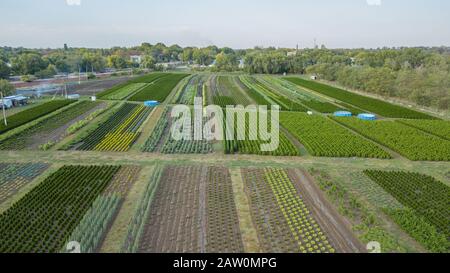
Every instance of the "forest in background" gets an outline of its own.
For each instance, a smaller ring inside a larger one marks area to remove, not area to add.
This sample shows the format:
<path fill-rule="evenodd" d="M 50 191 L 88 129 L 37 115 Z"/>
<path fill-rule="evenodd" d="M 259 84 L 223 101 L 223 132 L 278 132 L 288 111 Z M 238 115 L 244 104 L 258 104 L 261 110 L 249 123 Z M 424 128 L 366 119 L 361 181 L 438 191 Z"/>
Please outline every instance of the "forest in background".
<path fill-rule="evenodd" d="M 88 72 L 101 72 L 109 68 L 119 69 L 132 68 L 162 69 L 160 63 L 181 62 L 192 65 L 196 69 L 219 71 L 242 71 L 254 74 L 314 74 L 322 79 L 335 82 L 345 87 L 389 98 L 398 98 L 410 101 L 419 105 L 444 110 L 450 109 L 450 48 L 446 47 L 424 48 L 337 49 L 328 49 L 324 46 L 312 49 L 259 48 L 240 50 L 212 46 L 201 48 L 193 47 L 167 46 L 161 43 L 155 44 L 143 43 L 142 45 L 130 48 L 116 47 L 104 49 L 73 48 L 66 46 L 60 49 L 35 49 L 0 47 L 0 78 L 6 79 L 12 76 L 25 76 L 29 78 L 48 78 L 59 73 Z M 133 63 L 129 57 L 133 55 L 143 56 L 141 63 Z"/>

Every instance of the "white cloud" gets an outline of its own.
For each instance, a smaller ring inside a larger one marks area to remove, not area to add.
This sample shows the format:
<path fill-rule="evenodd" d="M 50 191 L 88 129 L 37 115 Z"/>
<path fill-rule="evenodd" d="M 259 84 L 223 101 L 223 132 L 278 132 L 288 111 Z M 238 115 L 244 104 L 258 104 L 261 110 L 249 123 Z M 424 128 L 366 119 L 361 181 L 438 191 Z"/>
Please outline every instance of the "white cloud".
<path fill-rule="evenodd" d="M 382 2 L 382 0 L 366 0 L 367 4 L 370 6 L 381 6 Z"/>
<path fill-rule="evenodd" d="M 72 6 L 80 6 L 81 4 L 81 0 L 66 0 L 67 5 Z"/>

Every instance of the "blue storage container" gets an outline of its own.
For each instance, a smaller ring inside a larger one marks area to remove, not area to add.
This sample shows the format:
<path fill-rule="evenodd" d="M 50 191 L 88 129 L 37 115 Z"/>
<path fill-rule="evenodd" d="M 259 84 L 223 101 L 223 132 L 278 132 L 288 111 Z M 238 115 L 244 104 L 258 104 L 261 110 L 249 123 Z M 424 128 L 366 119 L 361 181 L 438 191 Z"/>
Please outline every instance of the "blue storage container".
<path fill-rule="evenodd" d="M 144 104 L 145 106 L 150 107 L 155 107 L 161 104 L 157 101 L 145 101 Z"/>
<path fill-rule="evenodd" d="M 359 113 L 358 118 L 362 120 L 367 120 L 372 121 L 377 119 L 377 117 L 373 114 L 362 113 L 364 114 L 360 114 Z"/>
<path fill-rule="evenodd" d="M 334 116 L 339 117 L 351 117 L 352 115 L 352 113 L 347 111 L 337 111 L 339 112 L 335 112 L 334 115 Z"/>

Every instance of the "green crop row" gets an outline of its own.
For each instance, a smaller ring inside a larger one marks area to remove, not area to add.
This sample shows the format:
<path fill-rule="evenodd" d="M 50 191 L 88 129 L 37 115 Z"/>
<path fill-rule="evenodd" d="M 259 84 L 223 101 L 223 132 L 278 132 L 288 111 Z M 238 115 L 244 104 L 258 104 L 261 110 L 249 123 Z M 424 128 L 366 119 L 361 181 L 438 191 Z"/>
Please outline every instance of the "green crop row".
<path fill-rule="evenodd" d="M 52 131 L 57 129 L 69 123 L 81 115 L 91 110 L 99 104 L 98 102 L 82 101 L 82 102 L 72 105 L 63 111 L 57 114 L 50 117 L 46 118 L 34 125 L 4 140 L 0 141 L 0 150 L 19 150 L 24 149 L 34 141 L 36 135 L 41 135 L 41 137 L 43 133 L 51 134 Z M 41 138 L 38 140 L 43 140 Z"/>
<path fill-rule="evenodd" d="M 447 238 L 450 236 L 450 209 L 448 201 L 450 197 L 450 188 L 443 183 L 429 176 L 417 173 L 394 171 L 367 170 L 363 172 L 374 182 L 382 188 L 406 208 L 395 208 L 387 207 L 383 209 L 385 213 L 391 217 L 399 226 L 430 251 L 435 252 L 448 252 L 450 249 L 450 243 Z"/>
<path fill-rule="evenodd" d="M 225 122 L 226 125 L 224 129 L 225 137 L 224 146 L 225 153 L 230 154 L 238 153 L 245 154 L 270 155 L 275 156 L 299 156 L 299 150 L 288 138 L 281 130 L 277 136 L 279 139 L 278 143 L 274 142 L 270 143 L 273 139 L 267 141 L 263 139 L 269 139 L 271 135 L 262 135 L 263 132 L 259 132 L 259 121 L 260 115 L 258 115 L 258 120 L 256 126 L 250 126 L 249 114 L 245 113 L 245 123 L 234 122 L 234 137 L 231 137 L 231 124 L 229 125 Z M 269 147 L 272 149 L 265 149 L 268 151 L 262 151 L 262 145 L 275 145 L 278 144 L 278 146 Z M 245 132 L 245 139 L 240 139 L 237 132 Z M 270 125 L 270 114 L 268 120 L 268 130 L 271 130 Z"/>
<path fill-rule="evenodd" d="M 151 84 L 147 86 L 137 93 L 130 97 L 129 101 L 140 101 L 155 100 L 159 102 L 164 102 L 167 97 L 182 79 L 190 75 L 188 74 L 167 74 L 169 75 L 159 78 Z"/>
<path fill-rule="evenodd" d="M 349 118 L 333 117 L 333 119 L 380 144 L 388 147 L 411 160 L 418 161 L 418 160 L 429 161 L 450 161 L 450 141 L 440 138 L 403 124 L 393 121 L 365 121 L 354 118 Z"/>
<path fill-rule="evenodd" d="M 280 124 L 284 127 L 303 144 L 310 153 L 315 156 L 332 157 L 351 157 L 378 158 L 387 159 L 392 157 L 388 153 L 375 144 L 353 133 L 337 124 L 325 117 L 317 115 L 309 115 L 302 113 L 292 113 L 284 112 L 280 114 Z"/>
<path fill-rule="evenodd" d="M 398 122 L 402 123 L 407 125 L 421 130 L 434 135 L 441 137 L 445 139 L 450 140 L 450 121 L 446 120 L 398 120 Z"/>
<path fill-rule="evenodd" d="M 285 170 L 279 169 L 267 168 L 265 171 L 265 179 L 270 186 L 275 197 L 278 205 L 288 224 L 289 228 L 295 239 L 298 243 L 300 252 L 305 253 L 334 253 L 335 249 L 331 245 L 327 237 L 313 217 L 307 206 L 299 196 L 297 190 Z"/>
<path fill-rule="evenodd" d="M 114 94 L 115 93 L 131 84 L 138 83 L 150 83 L 158 79 L 167 75 L 168 74 L 162 73 L 152 73 L 150 74 L 138 77 L 121 84 L 116 85 L 111 88 L 101 92 L 96 96 L 100 99 L 102 99 Z"/>
<path fill-rule="evenodd" d="M 142 197 L 130 223 L 129 222 L 127 235 L 122 245 L 122 252 L 129 253 L 133 253 L 137 252 L 142 235 L 155 194 L 161 179 L 163 168 L 160 166 L 155 166 L 153 173 L 145 189 Z"/>
<path fill-rule="evenodd" d="M 148 139 L 146 141 L 141 150 L 144 152 L 155 152 L 161 139 L 166 129 L 169 124 L 168 120 L 169 116 L 168 117 L 169 108 L 165 108 L 152 133 Z"/>
<path fill-rule="evenodd" d="M 413 173 L 393 171 L 366 170 L 364 173 L 368 176 L 375 182 L 397 199 L 401 204 L 412 209 L 417 214 L 433 225 L 448 238 L 450 237 L 450 187 L 432 177 L 417 173 Z"/>
<path fill-rule="evenodd" d="M 248 98 L 244 95 L 235 81 L 237 77 L 231 76 L 220 76 L 218 77 L 217 78 L 217 88 L 220 90 L 224 90 L 224 91 L 220 92 L 226 96 L 228 96 L 233 99 L 234 104 L 231 105 L 241 105 L 246 106 L 251 104 L 251 103 Z"/>
<path fill-rule="evenodd" d="M 120 167 L 116 166 L 64 166 L 47 178 L 6 211 L 0 215 L 0 253 L 39 253 L 58 252 L 63 248 L 69 237 L 98 196 L 107 186 Z"/>
<path fill-rule="evenodd" d="M 80 141 L 81 145 L 76 149 L 87 151 L 87 150 L 106 151 L 127 151 L 133 144 L 139 135 L 138 131 L 152 110 L 152 108 L 134 104 L 126 103 L 117 112 L 88 135 Z"/>
<path fill-rule="evenodd" d="M 203 86 L 202 76 L 196 75 L 194 76 L 188 77 L 183 79 L 183 84 L 179 90 L 178 91 L 173 100 L 174 105 L 175 104 L 179 104 L 192 105 L 194 104 L 194 98 L 200 94 L 201 96 L 201 89 Z"/>
<path fill-rule="evenodd" d="M 0 127 L 0 134 L 4 133 L 27 123 L 34 120 L 44 116 L 63 107 L 75 102 L 74 100 L 54 100 L 23 111 L 22 111 L 7 118 L 8 125 L 5 126 L 3 122 L 1 122 Z"/>
<path fill-rule="evenodd" d="M 248 77 L 240 76 L 237 80 L 237 82 L 246 93 L 253 99 L 257 106 L 258 105 L 265 105 L 269 106 L 273 104 L 267 100 L 267 98 L 260 93 L 252 86 L 250 81 L 249 81 Z"/>
<path fill-rule="evenodd" d="M 38 163 L 14 164 L 4 163 L 0 163 L 0 204 L 15 194 L 19 190 L 45 171 L 49 166 L 48 164 Z"/>
<path fill-rule="evenodd" d="M 116 90 L 116 91 L 103 96 L 102 95 L 102 99 L 113 100 L 122 100 L 138 91 L 148 85 L 146 84 L 148 83 L 130 83 L 126 85 Z"/>
<path fill-rule="evenodd" d="M 81 253 L 94 253 L 98 250 L 104 234 L 107 229 L 109 224 L 113 219 L 121 201 L 121 197 L 116 194 L 106 196 L 100 195 L 93 203 L 90 209 L 86 213 L 67 241 L 66 244 L 73 241 L 80 243 L 80 249 Z M 62 252 L 66 252 L 68 250 L 64 247 Z"/>
<path fill-rule="evenodd" d="M 352 93 L 348 91 L 313 81 L 306 80 L 296 77 L 286 77 L 285 79 L 295 84 L 327 96 L 355 106 L 380 115 L 385 117 L 400 118 L 423 119 L 436 119 L 433 117 L 423 113 L 392 104 L 376 99 Z"/>

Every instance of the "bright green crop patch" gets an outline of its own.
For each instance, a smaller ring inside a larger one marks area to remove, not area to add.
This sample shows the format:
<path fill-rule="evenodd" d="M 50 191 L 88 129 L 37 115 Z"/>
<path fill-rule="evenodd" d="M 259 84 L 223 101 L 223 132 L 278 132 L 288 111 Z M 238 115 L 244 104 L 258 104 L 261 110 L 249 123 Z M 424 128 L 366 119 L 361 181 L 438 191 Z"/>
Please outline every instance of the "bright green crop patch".
<path fill-rule="evenodd" d="M 162 77 L 155 81 L 150 84 L 134 95 L 128 100 L 133 101 L 140 101 L 155 100 L 161 102 L 165 101 L 166 98 L 182 79 L 188 76 L 188 74 L 169 74 L 166 76 Z"/>
<path fill-rule="evenodd" d="M 354 118 L 346 118 L 334 117 L 332 118 L 344 125 L 377 142 L 390 148 L 411 160 L 417 161 L 421 160 L 426 161 L 450 161 L 450 141 L 429 134 L 406 125 L 404 125 L 394 121 L 365 121 Z"/>
<path fill-rule="evenodd" d="M 245 113 L 245 121 L 238 121 L 235 115 L 234 130 L 231 127 L 233 126 L 225 123 L 225 137 L 224 146 L 225 153 L 230 154 L 238 153 L 243 154 L 269 155 L 274 156 L 298 156 L 300 153 L 299 148 L 294 145 L 281 130 L 277 136 L 280 140 L 278 142 L 274 141 L 269 133 L 271 130 L 271 115 L 269 114 L 267 118 L 267 133 L 259 127 L 261 116 L 258 114 L 256 126 L 250 126 L 250 118 L 248 113 Z M 238 135 L 239 132 L 246 132 L 244 137 Z M 263 150 L 262 145 L 267 146 L 265 150 Z"/>
<path fill-rule="evenodd" d="M 0 253 L 38 253 L 59 252 L 71 234 L 95 200 L 107 186 L 121 166 L 65 166 L 47 178 L 0 216 Z"/>
<path fill-rule="evenodd" d="M 446 120 L 399 120 L 399 122 L 416 128 L 431 134 L 450 140 L 450 121 Z"/>
<path fill-rule="evenodd" d="M 133 79 L 128 82 L 130 83 L 151 83 L 160 78 L 165 77 L 169 75 L 171 75 L 167 73 L 157 72 L 158 73 L 153 73 L 138 77 Z"/>
<path fill-rule="evenodd" d="M 446 239 L 450 237 L 450 187 L 437 180 L 432 177 L 418 173 L 398 172 L 394 171 L 390 172 L 374 170 L 368 170 L 363 172 L 394 197 L 409 210 L 387 210 L 386 212 L 403 228 L 426 247 L 432 251 L 441 252 L 448 250 L 449 244 Z"/>
<path fill-rule="evenodd" d="M 375 144 L 357 135 L 342 127 L 325 117 L 317 115 L 309 115 L 302 113 L 294 113 L 282 112 L 280 115 L 280 124 L 284 127 L 301 142 L 312 155 L 326 157 L 351 157 L 374 158 L 379 158 L 386 159 L 391 157 L 388 153 Z"/>
<path fill-rule="evenodd" d="M 102 97 L 103 99 L 114 100 L 121 100 L 132 94 L 136 92 L 147 85 L 147 83 L 131 83 L 127 85 L 123 87 L 122 87 L 114 92 L 109 94 Z"/>
<path fill-rule="evenodd" d="M 97 97 L 101 99 L 111 99 L 110 96 L 114 96 L 117 92 L 121 92 L 124 88 L 126 88 L 131 84 L 140 83 L 138 84 L 143 84 L 150 83 L 158 79 L 168 75 L 169 74 L 163 73 L 152 73 L 150 74 L 138 77 L 121 84 L 116 85 L 111 88 L 97 94 Z"/>
<path fill-rule="evenodd" d="M 1 134 L 16 128 L 29 122 L 39 118 L 59 109 L 70 104 L 76 102 L 73 100 L 54 100 L 35 107 L 30 109 L 25 110 L 7 118 L 8 124 L 6 127 L 3 122 L 0 125 L 0 134 Z"/>
<path fill-rule="evenodd" d="M 380 115 L 385 117 L 400 118 L 423 119 L 435 119 L 435 118 L 426 114 L 409 109 L 396 105 L 391 104 L 380 100 L 352 93 L 348 91 L 316 82 L 310 81 L 295 77 L 287 77 L 285 79 L 295 84 L 341 101 Z"/>
<path fill-rule="evenodd" d="M 314 100 L 306 101 L 308 100 L 303 100 L 302 103 L 308 107 L 312 109 L 321 113 L 333 113 L 340 110 L 344 110 L 344 108 L 340 107 L 328 102 L 323 102 Z"/>

